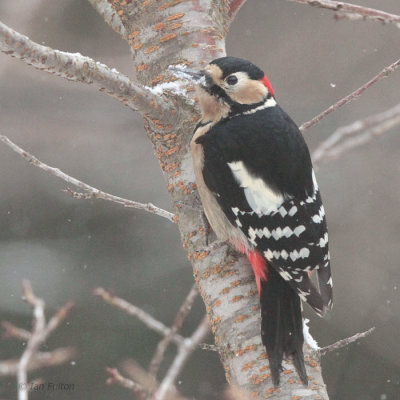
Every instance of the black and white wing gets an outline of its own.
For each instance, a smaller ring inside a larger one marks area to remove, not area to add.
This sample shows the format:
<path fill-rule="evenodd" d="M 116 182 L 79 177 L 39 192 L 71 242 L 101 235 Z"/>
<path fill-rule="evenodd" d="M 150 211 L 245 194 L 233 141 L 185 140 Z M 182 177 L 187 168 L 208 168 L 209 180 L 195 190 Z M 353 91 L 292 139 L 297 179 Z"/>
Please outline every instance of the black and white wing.
<path fill-rule="evenodd" d="M 328 245 L 328 236 L 324 209 L 312 167 L 308 149 L 298 128 L 280 108 L 276 107 L 258 112 L 257 124 L 252 125 L 251 131 L 242 129 L 249 126 L 246 115 L 236 117 L 234 122 L 224 121 L 214 126 L 201 140 L 204 152 L 203 178 L 208 188 L 213 194 L 231 223 L 245 234 L 250 246 L 263 254 L 268 264 L 276 270 L 316 312 L 322 315 L 332 307 L 332 284 Z"/>

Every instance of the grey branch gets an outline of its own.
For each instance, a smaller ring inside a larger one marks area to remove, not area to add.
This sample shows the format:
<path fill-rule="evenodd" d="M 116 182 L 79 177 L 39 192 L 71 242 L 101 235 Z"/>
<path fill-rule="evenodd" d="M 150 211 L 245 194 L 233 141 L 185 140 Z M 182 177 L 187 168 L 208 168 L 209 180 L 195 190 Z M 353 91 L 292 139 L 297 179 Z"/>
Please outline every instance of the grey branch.
<path fill-rule="evenodd" d="M 109 384 L 118 384 L 128 389 L 141 396 L 145 395 L 146 397 L 150 394 L 149 393 L 146 388 L 145 388 L 140 384 L 136 382 L 121 375 L 117 368 L 107 368 L 106 370 L 109 376 L 106 383 Z"/>
<path fill-rule="evenodd" d="M 400 59 L 389 66 L 385 68 L 378 74 L 359 88 L 329 107 L 318 115 L 307 122 L 303 123 L 300 127 L 300 131 L 304 133 L 308 129 L 312 126 L 319 122 L 325 117 L 329 114 L 335 111 L 344 105 L 358 98 L 363 92 L 382 79 L 388 76 L 396 69 L 400 66 Z"/>
<path fill-rule="evenodd" d="M 200 343 L 199 346 L 202 350 L 213 351 L 218 351 L 218 347 L 216 345 L 205 343 Z"/>
<path fill-rule="evenodd" d="M 193 334 L 190 338 L 186 338 L 184 342 L 178 346 L 178 352 L 174 360 L 161 383 L 159 388 L 153 397 L 157 400 L 164 400 L 167 394 L 170 389 L 174 384 L 176 380 L 183 368 L 186 362 L 189 357 L 196 349 L 203 339 L 207 336 L 210 331 L 208 318 L 209 317 L 205 316 Z"/>
<path fill-rule="evenodd" d="M 138 307 L 130 303 L 125 300 L 114 295 L 108 291 L 102 288 L 98 288 L 94 290 L 94 295 L 101 297 L 105 301 L 110 304 L 124 311 L 128 314 L 134 316 L 144 323 L 148 328 L 160 334 L 165 337 L 169 335 L 172 330 L 166 326 L 162 323 Z M 179 345 L 184 342 L 184 338 L 178 334 L 174 334 L 172 338 L 173 342 Z"/>
<path fill-rule="evenodd" d="M 70 347 L 66 347 L 62 348 L 58 348 L 52 351 L 46 352 L 37 352 L 33 354 L 27 366 L 27 372 L 31 372 L 40 369 L 44 368 L 55 367 L 66 363 L 72 360 L 76 356 L 76 352 L 74 348 Z M 11 359 L 9 360 L 4 360 L 0 361 L 0 376 L 16 376 L 18 372 L 18 366 L 20 361 L 17 359 Z"/>
<path fill-rule="evenodd" d="M 19 361 L 17 370 L 18 390 L 18 400 L 28 400 L 28 385 L 27 376 L 28 366 L 31 360 L 45 339 L 45 335 L 44 334 L 46 326 L 44 311 L 44 301 L 41 299 L 36 297 L 33 292 L 30 283 L 27 281 L 23 281 L 23 288 L 25 300 L 33 307 L 33 328 L 31 336 L 23 353 Z"/>
<path fill-rule="evenodd" d="M 11 57 L 15 57 L 36 68 L 69 80 L 89 84 L 93 84 L 98 87 L 100 91 L 104 92 L 136 111 L 166 120 L 171 121 L 174 116 L 171 112 L 172 107 L 168 99 L 163 96 L 157 96 L 145 88 L 135 84 L 126 76 L 114 69 L 81 54 L 64 52 L 41 45 L 31 40 L 27 37 L 17 32 L 0 22 L 0 50 Z"/>
<path fill-rule="evenodd" d="M 371 334 L 375 329 L 375 327 L 373 327 L 368 330 L 364 332 L 360 333 L 358 333 L 352 336 L 338 341 L 328 346 L 324 347 L 320 349 L 319 350 L 320 355 L 323 355 L 329 352 L 334 351 L 347 346 L 352 343 Z"/>
<path fill-rule="evenodd" d="M 167 219 L 172 222 L 174 222 L 174 214 L 173 214 L 150 203 L 146 204 L 123 198 L 104 192 L 85 183 L 65 173 L 59 169 L 48 165 L 44 163 L 31 154 L 14 143 L 6 136 L 0 134 L 0 140 L 31 164 L 85 191 L 87 193 L 78 193 L 67 189 L 67 191 L 72 197 L 80 199 L 101 199 L 117 203 L 124 206 L 143 210 Z"/>
<path fill-rule="evenodd" d="M 180 308 L 171 327 L 168 335 L 167 335 L 158 343 L 156 351 L 150 363 L 149 372 L 155 376 L 156 376 L 164 356 L 165 351 L 172 340 L 174 335 L 178 332 L 182 325 L 186 317 L 190 311 L 194 301 L 198 295 L 198 291 L 196 285 L 194 284 Z"/>
<path fill-rule="evenodd" d="M 171 341 L 176 342 L 178 349 L 177 354 L 166 374 L 152 398 L 159 400 L 165 400 L 173 390 L 175 381 L 192 353 L 198 348 L 200 343 L 210 332 L 208 318 L 209 317 L 205 316 L 194 332 L 191 337 L 183 338 L 177 332 L 190 308 L 197 293 L 196 289 L 193 287 L 185 300 L 178 313 L 172 328 L 169 328 L 159 321 L 155 319 L 144 311 L 123 299 L 115 296 L 109 292 L 102 288 L 95 289 L 94 294 L 102 298 L 108 303 L 115 306 L 136 317 L 144 323 L 149 328 L 163 335 L 164 339 L 160 343 L 168 339 L 167 345 Z M 108 369 L 111 379 L 107 382 L 112 383 L 117 383 L 138 393 L 148 392 L 148 388 L 137 382 L 123 377 L 116 369 Z M 149 373 L 153 378 L 155 383 L 156 379 L 153 373 Z M 161 345 L 164 353 L 166 345 Z"/>
<path fill-rule="evenodd" d="M 113 8 L 111 4 L 106 0 L 88 0 L 89 2 L 103 18 L 106 23 L 116 32 L 122 36 L 125 40 L 127 37 L 126 29 L 123 25 L 119 16 Z"/>
<path fill-rule="evenodd" d="M 1 323 L 2 329 L 3 327 L 4 332 L 2 336 L 7 339 L 10 338 L 17 338 L 24 341 L 28 341 L 29 340 L 31 336 L 31 332 L 28 331 L 24 329 L 18 327 L 8 321 L 2 321 Z"/>
<path fill-rule="evenodd" d="M 337 129 L 324 141 L 316 148 L 312 155 L 313 160 L 315 164 L 321 162 L 326 162 L 333 159 L 336 159 L 344 153 L 349 150 L 367 143 L 377 136 L 381 135 L 400 123 L 400 103 L 394 107 L 381 113 L 376 114 Z"/>
<path fill-rule="evenodd" d="M 123 362 L 121 366 L 122 370 L 133 380 L 140 385 L 146 389 L 148 393 L 152 394 L 156 390 L 159 385 L 159 383 L 154 376 L 144 369 L 137 363 L 133 359 L 128 359 Z M 189 400 L 182 396 L 175 388 L 171 388 L 166 397 L 166 400 Z"/>
<path fill-rule="evenodd" d="M 290 0 L 299 3 L 322 8 L 329 9 L 338 13 L 337 16 L 339 18 L 360 19 L 371 20 L 386 23 L 395 23 L 400 29 L 400 16 L 375 9 L 357 5 L 345 2 L 328 0 Z"/>
<path fill-rule="evenodd" d="M 228 15 L 230 19 L 230 23 L 232 23 L 240 9 L 246 2 L 246 0 L 228 0 L 228 1 L 224 3 L 228 3 L 229 11 L 228 10 Z"/>
<path fill-rule="evenodd" d="M 38 364 L 38 358 L 42 358 L 42 362 L 43 364 L 43 359 L 38 351 L 40 347 L 48 337 L 65 318 L 72 306 L 71 303 L 66 304 L 63 308 L 53 316 L 47 325 L 44 312 L 45 304 L 43 300 L 35 296 L 29 281 L 25 280 L 23 282 L 23 287 L 24 299 L 33 307 L 33 327 L 32 332 L 27 342 L 26 348 L 21 357 L 18 363 L 16 371 L 18 384 L 18 400 L 28 400 L 28 385 L 27 376 L 29 368 L 32 368 L 32 365 Z M 64 360 L 66 359 L 64 353 Z"/>

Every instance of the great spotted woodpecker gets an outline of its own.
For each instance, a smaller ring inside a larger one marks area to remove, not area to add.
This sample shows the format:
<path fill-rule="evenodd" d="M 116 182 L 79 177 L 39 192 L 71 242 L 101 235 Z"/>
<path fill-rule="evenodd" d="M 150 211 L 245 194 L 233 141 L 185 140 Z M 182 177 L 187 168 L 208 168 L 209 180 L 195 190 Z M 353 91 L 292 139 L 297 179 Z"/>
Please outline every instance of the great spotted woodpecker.
<path fill-rule="evenodd" d="M 223 57 L 213 61 L 200 72 L 175 69 L 176 75 L 190 79 L 196 83 L 202 116 L 194 132 L 191 147 L 196 182 L 205 212 L 211 226 L 220 240 L 228 241 L 241 252 L 246 254 L 255 274 L 261 305 L 261 336 L 268 355 L 272 380 L 275 386 L 279 385 L 283 357 L 292 359 L 299 376 L 304 384 L 308 384 L 303 353 L 303 328 L 301 300 L 308 303 L 321 317 L 332 307 L 332 283 L 325 214 L 307 146 L 297 126 L 276 102 L 274 92 L 263 71 L 249 61 L 232 57 Z"/>

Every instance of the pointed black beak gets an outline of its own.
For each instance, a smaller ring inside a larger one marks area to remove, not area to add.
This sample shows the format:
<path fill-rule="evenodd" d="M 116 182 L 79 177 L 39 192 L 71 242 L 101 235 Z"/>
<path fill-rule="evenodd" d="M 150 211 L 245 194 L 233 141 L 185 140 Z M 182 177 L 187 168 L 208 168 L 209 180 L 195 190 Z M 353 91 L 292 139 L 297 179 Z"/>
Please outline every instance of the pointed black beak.
<path fill-rule="evenodd" d="M 206 81 L 205 80 L 205 74 L 203 70 L 199 71 L 190 70 L 190 69 L 177 65 L 179 66 L 169 66 L 169 70 L 178 78 L 187 80 L 195 84 L 200 85 L 205 85 Z"/>

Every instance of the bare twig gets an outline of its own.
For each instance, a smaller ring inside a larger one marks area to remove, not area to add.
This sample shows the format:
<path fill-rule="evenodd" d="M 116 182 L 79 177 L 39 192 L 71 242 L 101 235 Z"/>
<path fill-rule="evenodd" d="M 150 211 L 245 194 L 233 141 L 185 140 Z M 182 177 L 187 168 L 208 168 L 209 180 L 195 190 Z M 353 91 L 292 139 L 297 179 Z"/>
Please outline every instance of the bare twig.
<path fill-rule="evenodd" d="M 198 294 L 197 288 L 195 284 L 194 284 L 191 289 L 185 300 L 181 306 L 170 329 L 169 335 L 167 335 L 158 343 L 157 348 L 149 367 L 149 372 L 155 376 L 156 376 L 163 358 L 165 352 L 168 346 L 172 340 L 174 335 L 178 332 L 182 325 L 184 320 L 191 309 L 192 305 Z"/>
<path fill-rule="evenodd" d="M 173 214 L 156 206 L 151 203 L 146 204 L 126 199 L 104 192 L 85 183 L 65 173 L 59 169 L 48 165 L 44 163 L 31 154 L 14 143 L 6 136 L 0 134 L 0 140 L 21 156 L 31 164 L 87 192 L 83 194 L 74 192 L 70 190 L 66 190 L 72 197 L 80 199 L 84 198 L 101 199 L 121 204 L 126 207 L 130 207 L 143 210 L 153 214 L 161 216 L 175 223 Z"/>
<path fill-rule="evenodd" d="M 390 75 L 394 70 L 400 66 L 400 59 L 395 62 L 389 66 L 385 68 L 378 74 L 359 88 L 329 107 L 321 113 L 307 122 L 303 123 L 300 127 L 300 131 L 304 133 L 308 129 L 312 126 L 319 122 L 325 117 L 329 114 L 335 111 L 339 108 L 351 101 L 359 97 L 363 92 L 382 79 Z"/>
<path fill-rule="evenodd" d="M 128 208 L 134 208 L 146 211 L 152 214 L 160 216 L 169 220 L 170 221 L 175 223 L 174 214 L 167 211 L 158 207 L 151 203 L 142 203 L 127 199 L 116 196 L 100 190 L 81 182 L 86 188 L 80 186 L 82 189 L 87 190 L 87 193 L 82 193 L 73 191 L 68 188 L 64 191 L 74 198 L 83 200 L 92 199 L 100 199 L 113 202 L 124 206 Z M 75 184 L 71 181 L 70 183 Z M 79 180 L 74 180 L 77 182 Z"/>
<path fill-rule="evenodd" d="M 68 302 L 55 313 L 50 319 L 47 324 L 45 331 L 45 339 L 47 339 L 60 325 L 64 320 L 74 305 L 72 302 Z"/>
<path fill-rule="evenodd" d="M 127 359 L 120 363 L 120 368 L 129 378 L 145 388 L 148 393 L 152 393 L 155 391 L 159 384 L 155 376 L 151 374 L 134 360 L 132 359 Z"/>
<path fill-rule="evenodd" d="M 88 0 L 89 2 L 103 18 L 106 23 L 116 32 L 119 34 L 125 39 L 127 38 L 126 30 L 121 21 L 120 17 L 112 7 L 112 5 L 106 0 Z"/>
<path fill-rule="evenodd" d="M 246 0 L 230 0 L 226 3 L 228 3 L 229 10 L 228 14 L 232 22 L 236 16 L 242 6 L 245 4 Z"/>
<path fill-rule="evenodd" d="M 158 333 L 164 336 L 168 336 L 171 331 L 171 329 L 166 326 L 162 323 L 141 309 L 123 299 L 116 296 L 102 288 L 98 288 L 94 290 L 94 295 L 101 297 L 105 301 L 110 304 L 124 311 L 130 315 L 137 317 L 141 321 L 149 328 Z M 183 337 L 177 334 L 172 336 L 172 341 L 179 345 L 185 341 Z"/>
<path fill-rule="evenodd" d="M 397 24 L 397 27 L 400 27 L 400 16 L 375 9 L 357 5 L 345 2 L 328 0 L 291 0 L 291 1 L 312 6 L 328 9 L 332 10 L 338 13 L 338 18 L 360 19 L 371 20 L 386 23 L 393 23 Z"/>
<path fill-rule="evenodd" d="M 313 160 L 315 164 L 319 162 L 326 162 L 341 155 L 346 151 L 360 145 L 367 143 L 375 137 L 382 134 L 400 123 L 400 103 L 394 107 L 381 113 L 370 116 L 362 120 L 355 121 L 353 123 L 339 128 L 335 131 L 324 141 L 316 148 L 312 155 Z"/>
<path fill-rule="evenodd" d="M 109 376 L 107 380 L 107 384 L 114 384 L 116 383 L 128 389 L 133 391 L 135 393 L 141 395 L 147 395 L 148 391 L 142 386 L 136 382 L 133 381 L 127 378 L 122 376 L 119 371 L 115 368 L 107 368 L 106 370 Z"/>
<path fill-rule="evenodd" d="M 152 375 L 132 359 L 129 359 L 124 361 L 121 365 L 121 369 L 129 378 L 143 387 L 147 393 L 152 393 L 156 390 L 159 385 L 159 383 L 153 375 Z M 170 388 L 171 390 L 167 393 L 166 400 L 189 400 L 183 396 L 179 392 L 176 388 Z"/>
<path fill-rule="evenodd" d="M 7 339 L 10 338 L 17 338 L 24 341 L 28 341 L 31 337 L 31 333 L 28 331 L 24 329 L 18 327 L 8 321 L 2 321 L 1 324 L 2 328 L 4 329 L 3 338 Z"/>
<path fill-rule="evenodd" d="M 172 107 L 168 99 L 163 96 L 157 96 L 145 88 L 135 84 L 126 76 L 114 69 L 78 53 L 70 53 L 57 50 L 35 43 L 27 37 L 17 32 L 0 22 L 0 51 L 13 57 L 17 57 L 29 65 L 72 81 L 96 85 L 99 90 L 108 94 L 135 110 L 155 116 L 171 122 L 176 116 L 171 112 Z"/>
<path fill-rule="evenodd" d="M 36 297 L 29 282 L 25 280 L 23 283 L 23 290 L 25 299 L 33 308 L 33 315 L 34 319 L 33 324 L 33 328 L 31 336 L 27 343 L 26 348 L 19 361 L 17 370 L 18 390 L 18 400 L 28 400 L 28 385 L 27 377 L 28 365 L 32 358 L 39 348 L 46 336 L 44 335 L 46 324 L 44 312 L 44 301 Z"/>
<path fill-rule="evenodd" d="M 29 371 L 35 370 L 44 367 L 59 365 L 68 361 L 76 354 L 73 348 L 60 348 L 50 352 L 39 352 L 39 349 L 46 339 L 60 324 L 65 318 L 72 306 L 72 303 L 68 303 L 57 312 L 50 320 L 47 325 L 44 312 L 45 304 L 43 300 L 35 296 L 29 281 L 23 280 L 23 289 L 24 299 L 33 307 L 33 327 L 31 333 L 23 329 L 21 329 L 6 321 L 2 321 L 2 326 L 5 330 L 5 337 L 15 337 L 22 340 L 27 340 L 27 344 L 24 352 L 19 360 L 8 360 L 0 362 L 0 375 L 16 375 L 18 384 L 18 400 L 27 400 L 29 387 L 27 376 Z"/>
<path fill-rule="evenodd" d="M 213 351 L 218 351 L 218 347 L 216 345 L 205 343 L 200 343 L 199 346 L 202 350 Z"/>
<path fill-rule="evenodd" d="M 205 316 L 191 337 L 186 339 L 178 348 L 178 353 L 175 358 L 173 362 L 168 370 L 157 391 L 154 396 L 156 400 L 163 400 L 170 389 L 173 385 L 185 364 L 188 358 L 198 346 L 201 341 L 206 337 L 209 332 L 209 325 L 208 318 L 209 317 Z"/>
<path fill-rule="evenodd" d="M 145 384 L 143 384 L 143 379 L 137 380 L 136 373 L 132 373 L 134 380 L 120 380 L 124 378 L 115 370 L 110 370 L 114 381 L 120 382 L 120 384 L 133 390 L 143 389 L 147 392 L 158 388 L 153 397 L 157 400 L 162 400 L 169 399 L 170 394 L 175 391 L 174 387 L 174 383 L 189 357 L 196 349 L 209 332 L 208 316 L 205 316 L 191 337 L 185 338 L 176 333 L 195 298 L 196 291 L 193 287 L 190 292 L 177 315 L 173 328 L 169 328 L 139 308 L 101 288 L 96 288 L 94 294 L 101 297 L 107 302 L 140 319 L 149 328 L 161 334 L 170 341 L 174 341 L 178 347 L 177 354 L 159 387 L 154 374 L 149 373 L 145 378 Z M 143 374 L 140 370 L 140 377 L 143 378 Z M 171 398 L 177 398 L 176 396 Z"/>
<path fill-rule="evenodd" d="M 346 152 L 356 147 L 361 146 L 371 141 L 375 137 L 379 136 L 395 127 L 400 124 L 400 116 L 397 116 L 383 122 L 375 127 L 370 129 L 359 135 L 349 139 L 339 144 L 334 148 L 331 149 L 326 155 L 326 160 L 336 159 L 342 155 Z"/>
<path fill-rule="evenodd" d="M 352 336 L 338 341 L 328 346 L 324 347 L 320 349 L 319 350 L 320 355 L 323 355 L 329 352 L 334 351 L 347 346 L 352 343 L 371 334 L 375 329 L 375 327 L 373 327 L 368 330 L 364 332 L 360 333 L 358 333 Z"/>
<path fill-rule="evenodd" d="M 72 360 L 76 356 L 76 352 L 74 348 L 70 347 L 66 347 L 64 348 L 58 348 L 52 351 L 48 352 L 37 352 L 33 354 L 27 366 L 27 372 L 31 372 L 39 369 L 58 366 L 66 363 Z M 0 376 L 16 376 L 18 372 L 18 366 L 21 360 L 15 359 L 6 360 L 0 361 Z"/>

